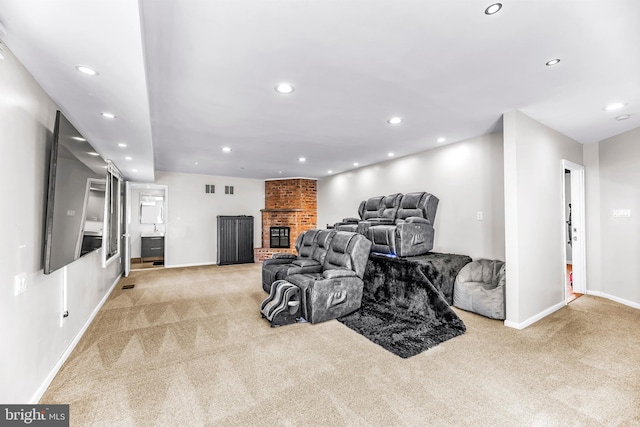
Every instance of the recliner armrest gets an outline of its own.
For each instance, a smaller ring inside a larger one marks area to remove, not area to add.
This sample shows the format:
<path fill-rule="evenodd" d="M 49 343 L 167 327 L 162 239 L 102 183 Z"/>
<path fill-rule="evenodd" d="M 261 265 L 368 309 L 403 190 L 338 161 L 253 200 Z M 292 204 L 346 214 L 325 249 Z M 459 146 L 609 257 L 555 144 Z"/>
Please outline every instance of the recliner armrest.
<path fill-rule="evenodd" d="M 349 217 L 345 218 L 343 218 L 342 223 L 357 223 L 361 220 L 359 218 Z"/>
<path fill-rule="evenodd" d="M 367 220 L 371 223 L 371 226 L 380 225 L 390 225 L 394 224 L 394 219 L 388 218 L 371 218 Z"/>
<path fill-rule="evenodd" d="M 271 259 L 284 259 L 293 260 L 297 259 L 297 256 L 293 254 L 287 253 L 274 253 Z"/>
<path fill-rule="evenodd" d="M 263 261 L 263 266 L 273 265 L 284 264 L 290 264 L 295 258 L 292 259 L 288 258 L 271 258 Z"/>
<path fill-rule="evenodd" d="M 357 273 L 352 270 L 348 269 L 330 269 L 328 270 L 324 270 L 323 273 L 323 277 L 329 279 L 339 278 L 346 277 L 357 277 Z"/>
<path fill-rule="evenodd" d="M 431 223 L 428 219 L 420 217 L 409 217 L 405 219 L 406 224 L 407 223 L 422 223 L 431 224 Z"/>

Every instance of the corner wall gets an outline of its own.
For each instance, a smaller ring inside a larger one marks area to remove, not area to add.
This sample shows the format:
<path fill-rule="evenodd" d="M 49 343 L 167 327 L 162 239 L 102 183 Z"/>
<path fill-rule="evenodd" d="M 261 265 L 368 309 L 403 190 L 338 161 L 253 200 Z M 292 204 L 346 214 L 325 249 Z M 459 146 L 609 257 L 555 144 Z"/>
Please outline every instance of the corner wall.
<path fill-rule="evenodd" d="M 121 273 L 122 267 L 119 257 L 104 270 L 101 266 L 101 250 L 93 252 L 67 266 L 48 275 L 43 275 L 43 248 L 49 160 L 55 116 L 57 106 L 6 47 L 6 58 L 0 62 L 0 143 L 2 147 L 0 158 L 0 195 L 2 202 L 0 213 L 1 235 L 0 246 L 0 340 L 2 347 L 0 354 L 0 403 L 36 403 L 55 373 L 62 357 L 82 331 Z M 14 277 L 21 273 L 26 273 L 26 292 L 14 296 Z M 65 288 L 69 317 L 62 321 Z"/>
<path fill-rule="evenodd" d="M 324 228 L 337 222 L 346 217 L 358 217 L 357 210 L 360 201 L 374 196 L 422 191 L 430 192 L 439 198 L 440 202 L 436 213 L 434 251 L 469 255 L 473 258 L 505 259 L 504 240 L 503 157 L 503 134 L 490 134 L 432 149 L 416 154 L 376 164 L 324 178 L 318 181 L 318 227 Z M 483 214 L 483 220 L 477 220 L 477 214 L 480 210 Z"/>
<path fill-rule="evenodd" d="M 524 327 L 564 305 L 564 280 L 565 270 L 563 254 L 564 248 L 564 224 L 562 195 L 564 173 L 561 160 L 565 159 L 583 165 L 583 151 L 582 144 L 532 119 L 519 111 L 511 111 L 503 115 L 504 131 L 505 232 L 506 236 L 507 287 L 506 292 L 507 318 L 505 324 L 518 328 Z"/>

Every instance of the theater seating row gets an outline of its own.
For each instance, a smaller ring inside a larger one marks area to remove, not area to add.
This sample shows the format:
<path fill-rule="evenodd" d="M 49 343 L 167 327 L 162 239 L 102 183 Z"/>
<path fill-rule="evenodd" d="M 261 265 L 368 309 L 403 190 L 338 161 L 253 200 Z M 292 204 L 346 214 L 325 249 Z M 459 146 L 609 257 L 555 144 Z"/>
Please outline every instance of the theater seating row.
<path fill-rule="evenodd" d="M 403 257 L 422 255 L 433 249 L 434 237 L 434 222 L 439 199 L 432 194 L 425 192 L 414 192 L 405 194 L 398 193 L 386 196 L 377 196 L 361 202 L 358 209 L 360 218 L 346 218 L 334 225 L 335 229 L 341 231 L 357 232 L 372 242 L 372 251 L 379 253 Z"/>

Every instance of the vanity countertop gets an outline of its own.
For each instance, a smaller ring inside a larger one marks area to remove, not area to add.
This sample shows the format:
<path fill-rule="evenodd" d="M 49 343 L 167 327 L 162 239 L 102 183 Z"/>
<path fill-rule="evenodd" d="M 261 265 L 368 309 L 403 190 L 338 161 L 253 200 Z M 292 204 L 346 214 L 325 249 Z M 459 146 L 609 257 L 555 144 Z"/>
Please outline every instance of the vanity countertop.
<path fill-rule="evenodd" d="M 143 232 L 145 233 L 141 233 L 141 237 L 164 237 L 164 232 Z"/>

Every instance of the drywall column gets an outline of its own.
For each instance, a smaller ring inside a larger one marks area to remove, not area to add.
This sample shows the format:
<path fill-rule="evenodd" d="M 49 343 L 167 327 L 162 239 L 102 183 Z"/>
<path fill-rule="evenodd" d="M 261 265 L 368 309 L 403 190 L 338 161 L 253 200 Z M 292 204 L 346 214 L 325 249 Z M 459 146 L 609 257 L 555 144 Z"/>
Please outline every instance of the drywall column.
<path fill-rule="evenodd" d="M 586 191 L 585 197 L 586 223 L 585 225 L 587 237 L 586 241 L 587 261 L 587 292 L 602 292 L 602 250 L 600 202 L 600 175 L 599 152 L 599 143 L 585 145 L 583 149 L 583 154 L 585 170 L 585 185 Z"/>
<path fill-rule="evenodd" d="M 579 164 L 583 161 L 582 144 L 536 121 L 519 111 L 512 111 L 504 114 L 505 224 L 507 275 L 507 319 L 504 324 L 512 327 L 523 328 L 556 310 L 564 306 L 564 283 L 565 267 L 563 263 L 565 221 L 562 206 L 562 194 L 564 182 L 563 158 Z"/>

